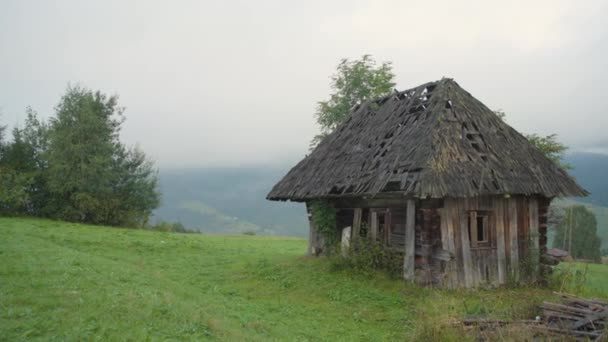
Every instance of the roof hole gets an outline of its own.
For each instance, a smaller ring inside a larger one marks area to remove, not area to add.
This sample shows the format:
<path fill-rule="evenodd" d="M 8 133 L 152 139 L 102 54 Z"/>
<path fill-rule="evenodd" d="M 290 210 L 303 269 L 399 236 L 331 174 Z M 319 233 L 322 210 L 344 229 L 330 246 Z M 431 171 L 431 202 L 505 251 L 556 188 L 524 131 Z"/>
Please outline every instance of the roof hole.
<path fill-rule="evenodd" d="M 452 109 L 452 104 L 451 100 L 447 100 L 449 101 L 446 101 L 445 108 L 448 109 Z"/>

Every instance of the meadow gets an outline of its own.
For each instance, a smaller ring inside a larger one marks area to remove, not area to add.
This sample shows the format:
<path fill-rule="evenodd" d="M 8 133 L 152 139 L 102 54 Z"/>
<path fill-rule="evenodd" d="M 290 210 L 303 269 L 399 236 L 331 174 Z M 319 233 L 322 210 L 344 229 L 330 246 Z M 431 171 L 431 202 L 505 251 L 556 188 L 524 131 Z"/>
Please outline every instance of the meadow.
<path fill-rule="evenodd" d="M 326 341 L 449 340 L 475 340 L 474 332 L 461 330 L 457 320 L 470 316 L 484 316 L 496 318 L 531 318 L 538 313 L 537 305 L 544 300 L 556 299 L 551 288 L 513 287 L 479 290 L 443 290 L 417 287 L 381 274 L 359 274 L 334 270 L 328 259 L 305 257 L 306 239 L 263 236 L 180 234 L 82 225 L 44 220 L 0 218 L 0 340 L 20 341 L 89 340 L 227 340 L 265 341 L 269 340 Z M 561 281 L 562 290 L 588 296 L 608 298 L 608 265 L 572 265 L 584 273 L 583 281 Z"/>

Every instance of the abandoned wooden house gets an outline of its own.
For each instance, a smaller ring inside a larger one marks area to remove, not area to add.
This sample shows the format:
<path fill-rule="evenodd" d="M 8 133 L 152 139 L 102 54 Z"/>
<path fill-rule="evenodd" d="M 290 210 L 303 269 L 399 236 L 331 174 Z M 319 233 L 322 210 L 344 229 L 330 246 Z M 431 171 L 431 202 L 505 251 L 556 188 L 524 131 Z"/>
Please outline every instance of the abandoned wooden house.
<path fill-rule="evenodd" d="M 486 284 L 499 285 L 512 281 L 533 282 L 541 275 L 541 255 L 546 251 L 548 206 L 553 198 L 563 196 L 584 196 L 588 194 L 568 174 L 534 147 L 529 141 L 451 79 L 444 78 L 373 101 L 355 106 L 349 118 L 340 125 L 273 187 L 267 197 L 271 200 L 306 202 L 309 209 L 311 201 L 324 200 L 336 209 L 336 238 L 346 227 L 352 227 L 351 239 L 373 239 L 392 249 L 402 250 L 404 277 L 409 280 L 446 287 L 473 287 Z M 309 248 L 310 254 L 317 254 L 325 248 L 323 240 L 311 220 Z"/>

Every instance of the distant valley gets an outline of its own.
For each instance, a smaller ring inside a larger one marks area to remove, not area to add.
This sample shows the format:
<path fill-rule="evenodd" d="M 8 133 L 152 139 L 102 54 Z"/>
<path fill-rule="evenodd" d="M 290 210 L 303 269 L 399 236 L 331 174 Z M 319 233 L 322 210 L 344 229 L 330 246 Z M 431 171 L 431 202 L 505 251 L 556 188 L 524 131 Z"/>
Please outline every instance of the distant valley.
<path fill-rule="evenodd" d="M 207 233 L 237 233 L 253 232 L 258 234 L 306 237 L 308 233 L 308 226 L 304 204 L 299 203 L 266 201 L 265 197 L 275 183 L 288 171 L 290 166 L 282 167 L 213 168 L 205 169 L 160 169 L 160 185 L 163 196 L 161 206 L 155 213 L 155 220 L 179 221 L 187 228 Z M 604 248 L 608 247 L 608 178 L 604 175 L 608 170 L 608 156 L 598 154 L 574 153 L 567 156 L 567 161 L 575 168 L 569 172 L 592 194 L 588 197 L 573 200 L 586 204 L 595 213 L 598 220 L 598 229 Z"/>

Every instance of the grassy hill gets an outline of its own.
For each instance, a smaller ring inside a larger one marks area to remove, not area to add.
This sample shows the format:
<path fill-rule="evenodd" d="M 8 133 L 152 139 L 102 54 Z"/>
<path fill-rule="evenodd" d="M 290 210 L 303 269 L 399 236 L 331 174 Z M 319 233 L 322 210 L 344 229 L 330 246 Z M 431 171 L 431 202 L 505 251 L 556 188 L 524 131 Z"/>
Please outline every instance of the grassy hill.
<path fill-rule="evenodd" d="M 466 316 L 486 316 L 498 318 L 530 318 L 537 313 L 537 303 L 553 297 L 551 290 L 535 288 L 503 288 L 496 290 L 444 290 L 419 288 L 381 275 L 358 275 L 342 271 L 333 271 L 327 259 L 304 257 L 305 239 L 235 235 L 176 234 L 80 225 L 42 220 L 0 218 L 0 340 L 248 340 L 252 341 L 275 340 L 356 340 L 473 340 L 476 336 L 470 331 L 464 331 L 452 322 Z M 605 281 L 596 281 L 608 277 L 608 266 L 599 265 L 590 270 L 589 283 L 578 292 L 608 298 Z"/>

